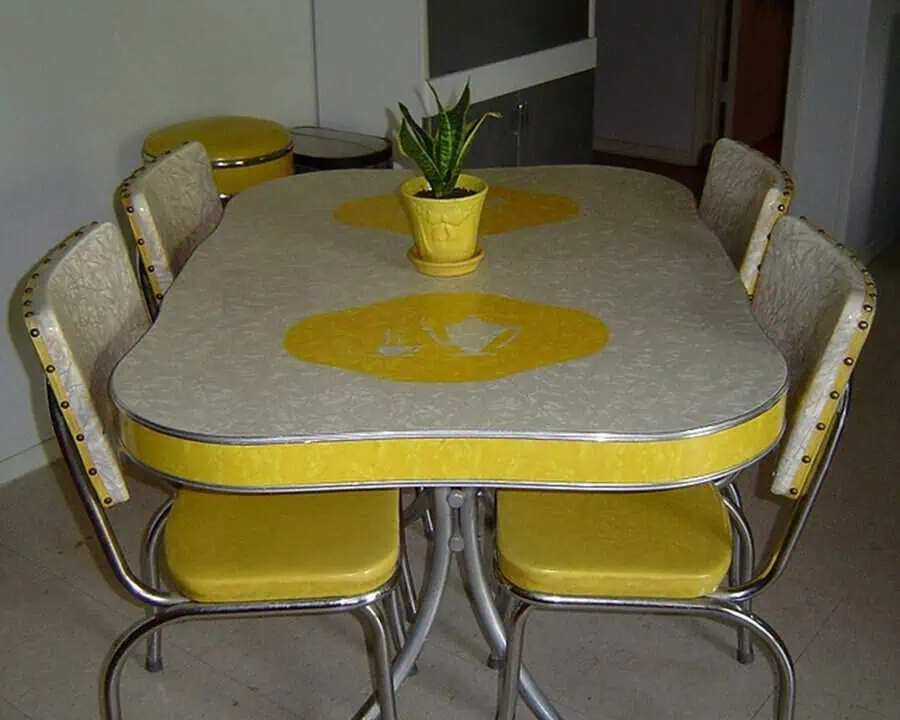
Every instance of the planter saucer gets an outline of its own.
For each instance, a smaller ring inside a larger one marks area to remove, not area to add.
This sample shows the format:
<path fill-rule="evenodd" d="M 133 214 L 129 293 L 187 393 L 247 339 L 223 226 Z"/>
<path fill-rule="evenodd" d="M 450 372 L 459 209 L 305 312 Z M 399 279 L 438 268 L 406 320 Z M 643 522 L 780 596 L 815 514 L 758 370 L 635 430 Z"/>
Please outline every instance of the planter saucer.
<path fill-rule="evenodd" d="M 461 261 L 451 262 L 440 262 L 426 261 L 419 256 L 417 249 L 413 245 L 407 253 L 407 257 L 414 265 L 418 271 L 426 275 L 437 277 L 454 277 L 463 275 L 473 272 L 484 258 L 483 248 L 477 247 L 474 256 Z"/>

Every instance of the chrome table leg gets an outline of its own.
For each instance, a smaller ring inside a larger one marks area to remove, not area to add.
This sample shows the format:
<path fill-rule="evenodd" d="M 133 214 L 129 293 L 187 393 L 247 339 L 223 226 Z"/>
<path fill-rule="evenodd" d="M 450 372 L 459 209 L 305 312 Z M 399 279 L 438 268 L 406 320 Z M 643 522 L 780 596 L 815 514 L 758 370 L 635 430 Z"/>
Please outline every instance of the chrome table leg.
<path fill-rule="evenodd" d="M 450 490 L 438 487 L 434 491 L 434 501 L 432 516 L 434 524 L 434 532 L 432 540 L 429 544 L 428 557 L 419 606 L 415 621 L 409 629 L 403 649 L 395 659 L 392 666 L 393 684 L 396 690 L 409 675 L 423 647 L 428 634 L 435 621 L 440 601 L 445 588 L 449 572 L 451 556 L 451 537 L 453 533 L 453 520 L 450 506 L 447 501 Z M 354 717 L 360 720 L 374 720 L 379 717 L 380 710 L 374 696 L 370 696 L 364 705 Z"/>
<path fill-rule="evenodd" d="M 489 585 L 484 572 L 478 535 L 476 489 L 451 492 L 462 494 L 459 510 L 462 551 L 459 559 L 460 567 L 475 616 L 492 652 L 496 657 L 504 658 L 506 650 L 506 638 L 502 620 L 494 603 Z M 562 720 L 560 715 L 529 674 L 523 666 L 519 679 L 519 694 L 539 720 Z M 450 500 L 459 500 L 459 496 L 455 495 Z"/>

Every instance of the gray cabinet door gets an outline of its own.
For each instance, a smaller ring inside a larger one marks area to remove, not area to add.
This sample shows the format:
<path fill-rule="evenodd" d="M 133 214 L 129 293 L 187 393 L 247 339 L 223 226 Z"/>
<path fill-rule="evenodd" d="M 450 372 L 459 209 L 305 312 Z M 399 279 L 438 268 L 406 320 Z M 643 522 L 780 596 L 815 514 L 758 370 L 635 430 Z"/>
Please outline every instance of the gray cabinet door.
<path fill-rule="evenodd" d="M 470 107 L 469 120 L 475 120 L 487 111 L 501 112 L 502 118 L 487 120 L 476 137 L 464 164 L 465 168 L 508 167 L 520 165 L 586 164 L 592 163 L 593 127 L 593 71 L 588 71 L 474 104 Z"/>
<path fill-rule="evenodd" d="M 586 38 L 588 29 L 589 0 L 540 0 L 529 2 L 521 0 L 429 0 L 427 6 L 429 76 L 435 77 L 539 51 Z"/>
<path fill-rule="evenodd" d="M 526 113 L 521 140 L 520 165 L 587 164 L 592 162 L 593 138 L 594 71 L 590 70 L 526 89 L 520 92 L 520 99 Z"/>
<path fill-rule="evenodd" d="M 502 117 L 498 119 L 488 119 L 483 125 L 474 140 L 470 151 L 464 163 L 465 168 L 502 167 L 516 166 L 517 162 L 517 138 L 514 132 L 514 111 L 519 98 L 517 92 L 473 104 L 470 109 L 469 120 L 475 120 L 485 112 L 491 111 L 501 113 Z"/>

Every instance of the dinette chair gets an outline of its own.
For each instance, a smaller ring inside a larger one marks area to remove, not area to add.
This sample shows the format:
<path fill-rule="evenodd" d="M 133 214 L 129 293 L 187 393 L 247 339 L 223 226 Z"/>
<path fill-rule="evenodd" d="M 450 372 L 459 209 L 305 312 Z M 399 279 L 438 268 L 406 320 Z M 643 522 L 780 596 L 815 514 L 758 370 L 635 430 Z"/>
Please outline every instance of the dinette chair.
<path fill-rule="evenodd" d="M 159 631 L 166 625 L 195 618 L 317 614 L 351 612 L 362 624 L 374 663 L 375 691 L 384 718 L 396 718 L 383 602 L 396 607 L 395 587 L 400 543 L 399 497 L 396 490 L 282 495 L 240 495 L 178 489 L 152 518 L 145 538 L 140 576 L 132 568 L 108 519 L 110 508 L 129 499 L 125 460 L 120 460 L 114 438 L 116 413 L 107 388 L 113 367 L 150 327 L 150 319 L 122 237 L 114 224 L 87 225 L 59 244 L 33 268 L 23 295 L 24 320 L 46 377 L 52 425 L 75 486 L 116 579 L 132 597 L 148 608 L 148 615 L 128 628 L 114 643 L 102 673 L 101 710 L 104 720 L 121 720 L 119 685 L 125 658 L 140 639 L 150 638 L 147 670 L 162 669 Z M 167 570 L 167 590 L 161 582 L 161 558 Z"/>
<path fill-rule="evenodd" d="M 749 601 L 774 583 L 786 567 L 821 488 L 844 426 L 850 400 L 849 379 L 872 323 L 875 307 L 875 283 L 850 255 L 804 221 L 786 216 L 776 225 L 752 305 L 756 319 L 786 359 L 790 374 L 786 433 L 773 459 L 771 491 L 792 501 L 790 520 L 762 563 L 753 563 L 751 527 L 732 496 L 712 483 L 671 490 L 617 493 L 498 491 L 496 513 L 496 567 L 505 613 L 507 648 L 500 684 L 497 719 L 508 720 L 514 717 L 526 622 L 534 609 L 696 615 L 747 629 L 773 655 L 778 673 L 777 719 L 791 720 L 794 708 L 795 676 L 790 653 L 778 634 L 747 606 Z M 729 581 L 734 533 L 742 538 L 746 564 L 736 584 Z M 732 474 L 720 486 L 734 481 Z"/>
<path fill-rule="evenodd" d="M 203 145 L 198 142 L 187 142 L 149 162 L 126 179 L 119 188 L 119 198 L 137 247 L 139 272 L 151 309 L 154 315 L 164 295 L 196 247 L 211 234 L 221 220 L 223 208 L 214 179 L 209 157 Z"/>
<path fill-rule="evenodd" d="M 771 231 L 778 219 L 789 211 L 794 189 L 793 178 L 780 165 L 762 153 L 742 143 L 723 137 L 714 146 L 699 205 L 699 213 L 702 219 L 716 234 L 737 269 L 749 295 L 753 296 Z"/>
<path fill-rule="evenodd" d="M 157 155 L 147 157 L 147 163 L 123 182 L 119 189 L 119 199 L 136 246 L 137 256 L 135 266 L 151 315 L 157 316 L 162 299 L 196 247 L 214 231 L 223 216 L 223 204 L 209 156 L 203 144 L 189 140 L 169 150 L 159 150 Z M 402 556 L 401 595 L 405 621 L 400 621 L 403 636 L 407 622 L 412 623 L 416 611 L 415 586 L 404 541 Z M 290 150 L 289 141 L 280 126 L 262 120 L 249 123 L 250 136 L 264 137 L 256 134 L 266 129 L 273 138 L 284 134 Z M 161 147 L 172 138 L 167 135 L 154 135 L 150 144 L 153 148 Z M 392 614 L 392 632 L 396 639 L 399 630 Z M 247 118 L 226 118 L 225 121 L 253 121 Z M 220 145 L 224 136 L 220 133 L 213 133 Z M 259 171 L 260 178 L 272 173 Z M 237 187 L 232 179 L 229 188 Z M 170 128 L 177 135 L 178 128 Z"/>
<path fill-rule="evenodd" d="M 199 141 L 189 141 L 169 150 L 162 151 L 124 181 L 119 188 L 119 199 L 137 248 L 136 269 L 151 315 L 155 317 L 165 294 L 195 248 L 212 233 L 220 221 L 223 213 L 223 206 L 207 151 Z M 404 636 L 406 623 L 412 623 L 416 610 L 416 591 L 404 541 L 402 556 L 401 593 L 405 622 L 401 622 Z M 396 621 L 392 615 L 392 632 L 396 639 L 398 632 Z"/>

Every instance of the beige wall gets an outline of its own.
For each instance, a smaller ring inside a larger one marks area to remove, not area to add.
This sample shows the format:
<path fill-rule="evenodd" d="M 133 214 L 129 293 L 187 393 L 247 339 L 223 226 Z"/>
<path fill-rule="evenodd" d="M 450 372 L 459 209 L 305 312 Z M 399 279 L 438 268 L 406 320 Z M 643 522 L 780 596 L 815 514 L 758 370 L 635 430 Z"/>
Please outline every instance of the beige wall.
<path fill-rule="evenodd" d="M 896 199 L 900 188 L 896 157 L 900 144 L 897 97 L 900 90 L 900 2 L 896 0 L 797 0 L 785 132 L 783 163 L 795 174 L 798 189 L 792 212 L 805 216 L 851 246 L 867 261 L 900 234 L 900 213 Z"/>
<path fill-rule="evenodd" d="M 139 164 L 141 138 L 152 128 L 177 120 L 217 113 L 257 114 L 291 125 L 315 123 L 315 84 L 311 0 L 157 0 L 142 3 L 117 0 L 12 0 L 0 3 L 0 283 L 5 312 L 0 335 L 0 461 L 28 449 L 49 435 L 40 405 L 40 385 L 28 344 L 20 325 L 17 285 L 23 272 L 47 248 L 83 222 L 113 218 L 112 193 L 117 182 Z M 0 482 L 4 479 L 3 466 L 22 468 L 22 462 L 0 463 Z"/>

